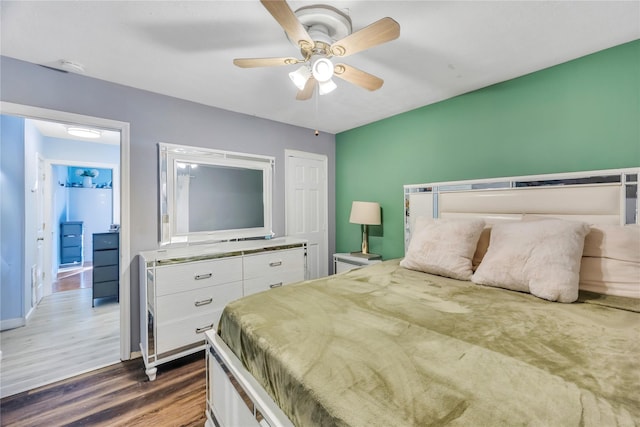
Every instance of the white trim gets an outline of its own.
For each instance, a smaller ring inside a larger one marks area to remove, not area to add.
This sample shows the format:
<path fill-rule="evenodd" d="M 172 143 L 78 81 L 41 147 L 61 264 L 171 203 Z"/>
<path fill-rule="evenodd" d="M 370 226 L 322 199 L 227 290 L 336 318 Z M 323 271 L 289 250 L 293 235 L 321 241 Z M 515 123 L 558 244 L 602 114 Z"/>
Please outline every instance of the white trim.
<path fill-rule="evenodd" d="M 297 150 L 289 149 L 285 149 L 285 157 L 297 157 L 301 158 L 310 159 L 327 162 L 328 158 L 326 155 L 322 154 L 307 152 Z"/>
<path fill-rule="evenodd" d="M 423 187 L 434 186 L 443 187 L 441 186 L 463 185 L 500 182 L 517 181 L 555 180 L 569 179 L 574 178 L 582 178 L 630 173 L 638 173 L 638 167 L 611 169 L 602 170 L 584 171 L 560 173 L 555 173 L 532 175 L 488 178 L 451 181 L 435 182 L 424 184 L 409 184 L 402 186 L 406 189 L 418 189 Z"/>
<path fill-rule="evenodd" d="M 26 325 L 25 318 L 10 318 L 12 319 L 8 319 L 0 320 L 0 331 L 5 331 L 16 328 L 21 327 Z"/>
<path fill-rule="evenodd" d="M 71 123 L 113 130 L 120 132 L 120 182 L 121 186 L 120 197 L 120 258 L 121 262 L 120 285 L 120 359 L 125 360 L 131 359 L 131 319 L 130 282 L 131 264 L 132 260 L 130 250 L 130 123 L 50 109 L 0 101 L 0 110 L 2 114 L 25 117 L 34 119 L 49 120 L 65 123 Z"/>

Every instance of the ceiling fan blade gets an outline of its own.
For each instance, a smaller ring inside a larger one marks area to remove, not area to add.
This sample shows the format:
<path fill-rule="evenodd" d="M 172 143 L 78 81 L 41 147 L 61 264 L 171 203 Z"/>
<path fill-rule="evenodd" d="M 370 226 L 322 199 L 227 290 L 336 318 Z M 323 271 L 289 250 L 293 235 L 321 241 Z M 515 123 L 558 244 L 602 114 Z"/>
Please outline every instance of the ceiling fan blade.
<path fill-rule="evenodd" d="M 306 100 L 311 98 L 315 90 L 315 89 L 317 82 L 313 77 L 310 77 L 307 81 L 304 88 L 302 90 L 298 91 L 296 98 L 298 100 Z"/>
<path fill-rule="evenodd" d="M 356 32 L 349 35 L 331 45 L 331 51 L 334 56 L 339 56 L 344 57 L 387 42 L 398 38 L 400 34 L 400 26 L 396 21 L 389 17 L 385 17 Z"/>
<path fill-rule="evenodd" d="M 345 64 L 336 64 L 335 66 L 334 75 L 348 82 L 366 89 L 370 91 L 374 91 L 378 89 L 383 85 L 384 81 L 380 78 L 356 68 Z"/>
<path fill-rule="evenodd" d="M 289 57 L 281 57 L 277 58 L 238 58 L 233 60 L 234 65 L 243 68 L 265 67 L 278 66 L 290 65 L 298 63 L 303 62 L 295 58 Z"/>
<path fill-rule="evenodd" d="M 296 16 L 285 0 L 260 0 L 263 5 L 281 26 L 284 29 L 290 40 L 294 41 L 300 48 L 307 47 L 305 48 L 310 49 L 315 45 L 305 28 Z"/>

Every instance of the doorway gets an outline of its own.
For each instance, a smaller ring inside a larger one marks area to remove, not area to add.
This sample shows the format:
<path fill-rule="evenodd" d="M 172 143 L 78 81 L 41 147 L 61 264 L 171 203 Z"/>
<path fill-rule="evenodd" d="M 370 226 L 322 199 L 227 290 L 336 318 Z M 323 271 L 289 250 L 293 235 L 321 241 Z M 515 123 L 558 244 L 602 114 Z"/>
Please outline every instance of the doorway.
<path fill-rule="evenodd" d="M 110 230 L 116 231 L 120 222 L 120 213 L 118 200 L 120 191 L 119 177 L 119 133 L 116 138 L 112 135 L 111 139 L 117 140 L 117 146 L 111 143 L 106 147 L 84 141 L 72 142 L 65 142 L 61 148 L 88 151 L 83 160 L 71 160 L 63 157 L 66 151 L 58 151 L 56 155 L 58 159 L 46 159 L 46 179 L 47 223 L 52 225 L 50 230 L 52 243 L 45 267 L 53 280 L 47 282 L 45 296 L 54 292 L 51 285 L 55 279 L 64 279 L 71 276 L 79 276 L 90 271 L 93 264 L 92 237 L 94 233 L 104 233 Z M 91 275 L 84 274 L 89 277 L 87 285 L 91 285 Z M 80 285 L 87 281 L 79 279 Z M 70 288 L 67 284 L 62 288 Z M 117 163 L 104 163 L 110 161 Z"/>
<path fill-rule="evenodd" d="M 119 197 L 113 199 L 114 204 L 117 208 L 120 228 L 119 243 L 120 247 L 118 272 L 120 301 L 115 307 L 115 318 L 117 330 L 114 362 L 131 359 L 130 330 L 130 299 L 129 266 L 131 262 L 129 246 L 129 127 L 127 123 L 22 105 L 1 102 L 3 115 L 21 117 L 27 120 L 33 119 L 52 122 L 58 124 L 62 123 L 68 126 L 72 124 L 114 132 L 118 134 L 120 150 L 114 175 L 114 185 L 116 180 L 120 188 Z M 52 231 L 58 228 L 56 222 L 49 220 L 49 228 L 45 217 L 41 238 L 39 230 L 33 234 L 38 236 L 34 240 L 42 244 L 44 256 L 41 291 L 31 293 L 28 285 L 34 280 L 31 276 L 31 260 L 35 258 L 30 245 L 24 245 L 24 271 L 30 273 L 23 275 L 24 281 L 21 285 L 22 293 L 22 324 L 28 324 L 34 299 L 36 303 L 40 295 L 52 294 L 51 286 L 55 278 L 52 257 L 53 247 L 58 248 L 58 241 Z M 35 183 L 31 179 L 35 176 L 38 183 L 42 175 L 40 171 L 44 169 L 46 178 L 52 176 L 46 172 L 62 159 L 42 157 L 43 162 L 38 161 L 37 172 L 25 177 L 25 183 Z M 57 183 L 44 181 L 38 186 L 34 186 L 34 190 L 44 189 L 43 200 L 44 209 L 32 209 L 36 212 L 44 212 L 44 215 L 52 211 L 51 200 L 46 194 L 46 190 Z M 81 349 L 77 346 L 68 349 L 68 353 L 75 358 Z M 88 305 L 84 302 L 82 311 L 91 310 L 91 301 Z M 102 162 L 91 163 L 80 162 L 89 166 L 103 165 Z M 11 323 L 16 319 L 7 322 L 3 319 L 3 330 L 6 323 Z M 99 364 L 83 371 L 99 368 Z M 39 275 L 36 268 L 35 279 L 36 283 Z M 7 362 L 5 350 L 3 362 Z M 3 370 L 7 368 L 7 364 L 3 363 Z M 62 379 L 52 377 L 51 381 Z M 33 236 L 27 237 L 25 232 L 24 240 Z M 39 219 L 33 223 L 41 223 Z M 80 319 L 75 323 L 83 323 Z M 50 370 L 55 368 L 49 364 Z M 14 330 L 19 331 L 21 327 Z"/>

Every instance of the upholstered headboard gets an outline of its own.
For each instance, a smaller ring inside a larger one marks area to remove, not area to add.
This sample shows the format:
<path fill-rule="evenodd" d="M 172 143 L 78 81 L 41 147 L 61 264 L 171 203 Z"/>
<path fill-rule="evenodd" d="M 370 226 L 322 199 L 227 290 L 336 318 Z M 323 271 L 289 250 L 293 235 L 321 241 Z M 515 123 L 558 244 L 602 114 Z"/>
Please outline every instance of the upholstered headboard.
<path fill-rule="evenodd" d="M 603 294 L 640 299 L 640 229 L 638 225 L 621 227 L 628 224 L 639 224 L 638 180 L 640 168 L 627 169 L 461 181 L 411 185 L 404 186 L 405 204 L 405 254 L 408 248 L 416 219 L 420 217 L 435 218 L 483 218 L 486 224 L 472 260 L 474 267 L 481 268 L 484 255 L 491 246 L 493 225 L 500 222 L 525 220 L 525 215 L 542 216 L 581 221 L 591 225 L 591 230 L 585 238 L 584 250 L 580 265 L 579 289 Z"/>
<path fill-rule="evenodd" d="M 488 223 L 512 220 L 520 220 L 524 214 L 579 220 L 592 224 L 633 224 L 639 222 L 638 185 L 639 168 L 624 169 L 485 179 L 410 185 L 404 185 L 405 209 L 405 252 L 410 240 L 412 227 L 416 218 L 423 216 L 434 218 L 471 217 L 484 219 Z"/>

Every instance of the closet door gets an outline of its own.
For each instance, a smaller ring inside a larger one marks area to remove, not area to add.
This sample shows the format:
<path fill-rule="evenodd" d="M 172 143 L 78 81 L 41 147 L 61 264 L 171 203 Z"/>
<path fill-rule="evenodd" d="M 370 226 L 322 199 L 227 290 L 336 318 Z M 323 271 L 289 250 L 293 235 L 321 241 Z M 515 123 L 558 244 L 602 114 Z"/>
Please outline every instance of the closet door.
<path fill-rule="evenodd" d="M 327 213 L 328 208 L 327 193 L 327 158 L 317 154 L 286 150 L 286 156 L 287 160 L 285 174 L 287 192 L 286 193 L 286 228 L 288 236 L 307 240 L 307 279 L 312 279 L 328 275 L 328 267 L 329 263 Z"/>

